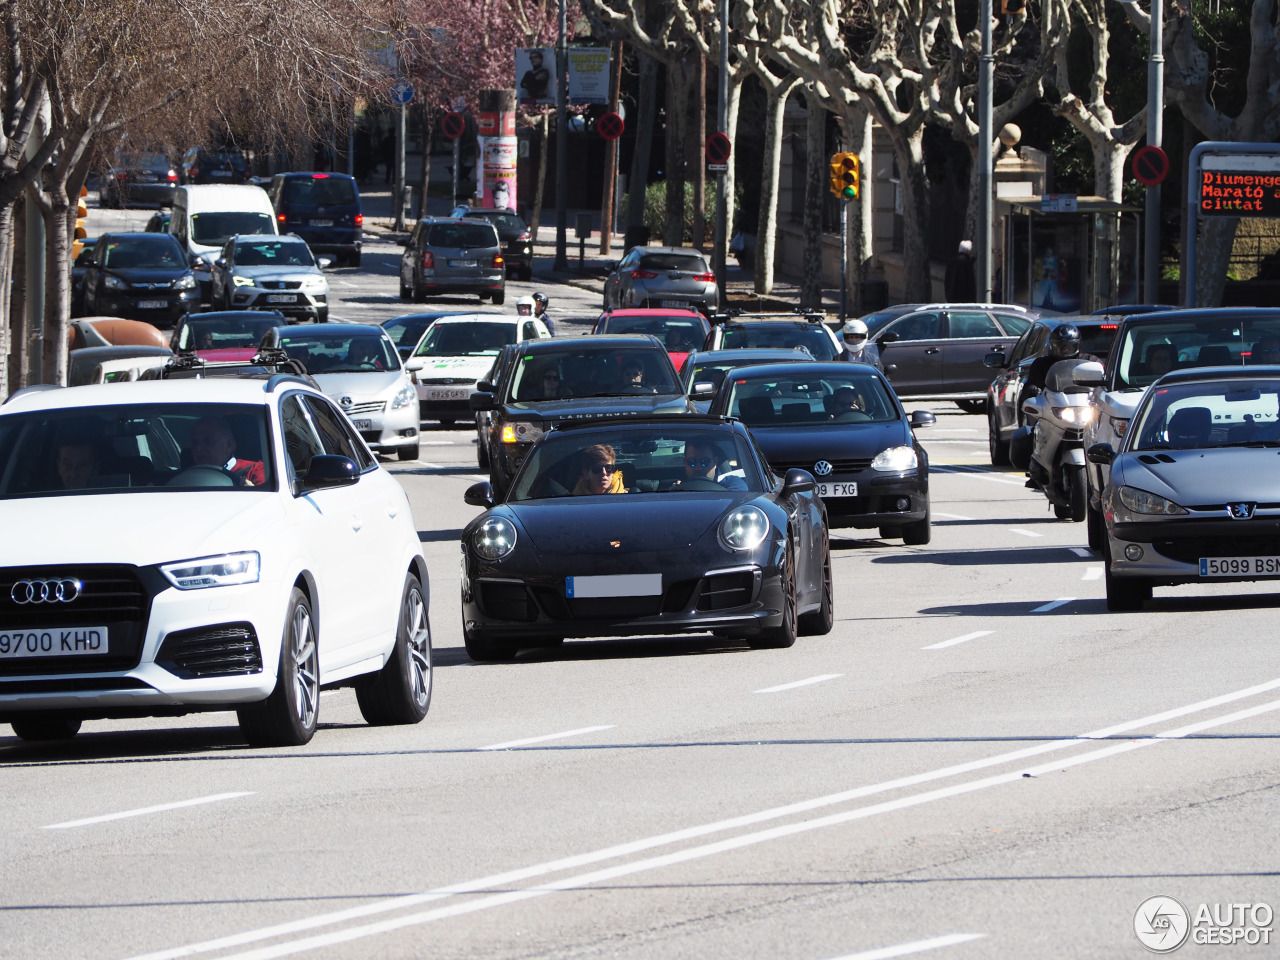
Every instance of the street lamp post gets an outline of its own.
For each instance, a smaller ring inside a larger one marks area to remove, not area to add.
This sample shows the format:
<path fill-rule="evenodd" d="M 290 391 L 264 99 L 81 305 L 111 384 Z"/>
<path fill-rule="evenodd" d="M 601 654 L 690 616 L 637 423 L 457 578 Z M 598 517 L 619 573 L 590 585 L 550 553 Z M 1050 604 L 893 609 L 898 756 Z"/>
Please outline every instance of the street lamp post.
<path fill-rule="evenodd" d="M 713 267 L 719 290 L 718 300 L 723 310 L 725 302 L 726 276 L 726 241 L 728 229 L 726 203 L 726 183 L 727 171 L 719 171 L 716 176 L 716 204 L 714 234 Z M 728 0 L 719 0 L 719 79 L 717 121 L 717 128 L 722 134 L 728 135 L 728 28 L 729 5 Z"/>
<path fill-rule="evenodd" d="M 1162 147 L 1162 133 L 1164 62 L 1162 47 L 1163 27 L 1163 0 L 1151 0 L 1150 48 L 1148 66 L 1148 90 L 1147 145 Z M 1159 184 L 1147 188 L 1144 216 L 1144 296 L 1147 303 L 1158 303 L 1160 229 L 1161 188 Z"/>
<path fill-rule="evenodd" d="M 981 0 L 981 42 L 979 67 L 978 120 L 979 129 L 977 187 L 980 196 L 978 231 L 976 246 L 977 289 L 982 302 L 992 302 L 993 206 L 992 186 L 993 166 L 993 74 L 992 31 L 993 9 L 992 0 Z"/>
<path fill-rule="evenodd" d="M 567 23 L 566 0 L 558 0 L 558 31 L 556 60 L 557 74 L 556 207 L 556 249 L 554 267 L 555 271 L 565 271 L 569 269 L 567 258 L 567 212 L 566 201 L 567 179 L 567 70 L 568 66 L 566 41 Z"/>

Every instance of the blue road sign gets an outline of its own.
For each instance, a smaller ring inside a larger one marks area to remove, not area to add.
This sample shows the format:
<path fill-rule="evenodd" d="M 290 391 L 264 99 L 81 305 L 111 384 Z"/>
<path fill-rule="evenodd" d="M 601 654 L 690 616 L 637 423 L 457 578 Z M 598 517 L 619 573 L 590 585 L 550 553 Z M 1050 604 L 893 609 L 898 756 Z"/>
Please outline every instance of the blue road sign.
<path fill-rule="evenodd" d="M 396 81 L 390 88 L 390 95 L 393 102 L 398 105 L 406 105 L 412 101 L 415 93 L 413 85 L 406 80 L 401 79 Z"/>

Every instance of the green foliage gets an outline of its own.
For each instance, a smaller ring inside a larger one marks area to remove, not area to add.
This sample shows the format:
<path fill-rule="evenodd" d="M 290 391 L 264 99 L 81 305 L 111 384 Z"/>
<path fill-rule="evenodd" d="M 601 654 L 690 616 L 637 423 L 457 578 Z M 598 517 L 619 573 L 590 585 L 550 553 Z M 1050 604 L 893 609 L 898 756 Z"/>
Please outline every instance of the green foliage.
<path fill-rule="evenodd" d="M 643 221 L 649 231 L 654 243 L 660 242 L 664 232 L 666 213 L 666 181 L 659 181 L 647 185 L 645 193 Z M 683 243 L 697 243 L 693 237 L 694 207 L 694 186 L 692 182 L 685 182 Z M 716 193 L 713 180 L 709 180 L 706 191 L 705 220 L 707 235 L 702 242 L 710 240 L 714 227 L 716 204 Z M 622 213 L 624 220 L 626 213 L 626 198 L 624 198 Z M 734 191 L 740 202 L 741 187 Z"/>

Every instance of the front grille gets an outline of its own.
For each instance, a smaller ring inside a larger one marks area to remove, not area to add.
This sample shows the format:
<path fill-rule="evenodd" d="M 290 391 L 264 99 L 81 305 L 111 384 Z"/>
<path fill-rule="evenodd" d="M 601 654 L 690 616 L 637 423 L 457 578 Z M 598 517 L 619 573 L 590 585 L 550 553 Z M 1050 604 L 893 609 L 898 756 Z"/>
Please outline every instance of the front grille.
<path fill-rule="evenodd" d="M 272 290 L 293 290 L 300 289 L 302 285 L 301 281 L 264 281 L 260 283 L 261 288 Z"/>
<path fill-rule="evenodd" d="M 700 611 L 711 611 L 722 610 L 745 605 L 751 601 L 755 583 L 755 575 L 750 571 L 710 575 L 704 578 L 701 583 L 701 594 L 696 608 Z"/>
<path fill-rule="evenodd" d="M 153 688 L 142 680 L 129 677 L 77 677 L 69 678 L 34 680 L 0 680 L 0 696 L 26 694 L 89 693 L 129 690 L 149 690 Z"/>
<path fill-rule="evenodd" d="M 644 596 L 643 597 L 599 598 L 575 598 L 566 601 L 573 619 L 587 620 L 594 619 L 612 620 L 656 616 L 661 610 L 661 596 Z"/>
<path fill-rule="evenodd" d="M 262 672 L 263 665 L 260 648 L 252 625 L 247 623 L 231 623 L 180 631 L 168 635 L 163 642 L 156 659 L 157 664 L 177 676 L 186 679 L 216 676 L 244 675 Z"/>
<path fill-rule="evenodd" d="M 426 385 L 473 385 L 476 381 L 472 378 L 442 377 L 440 378 L 419 378 L 417 382 Z"/>
<path fill-rule="evenodd" d="M 145 291 L 158 290 L 167 290 L 172 286 L 171 282 L 138 282 L 130 285 L 133 290 Z"/>
<path fill-rule="evenodd" d="M 368 444 L 377 444 L 381 442 L 381 432 L 378 430 L 360 430 L 359 432 L 362 439 Z"/>
<path fill-rule="evenodd" d="M 1177 562 L 1195 564 L 1202 558 L 1223 558 L 1253 556 L 1280 556 L 1280 536 L 1256 536 L 1252 537 L 1200 537 L 1171 540 L 1167 539 L 1153 541 L 1152 546 L 1160 555 Z"/>
<path fill-rule="evenodd" d="M 484 581 L 476 581 L 474 585 L 479 606 L 486 616 L 495 619 L 529 622 L 536 618 L 536 609 L 523 583 Z"/>
<path fill-rule="evenodd" d="M 796 468 L 805 470 L 813 474 L 817 480 L 821 481 L 836 474 L 859 472 L 869 469 L 872 462 L 871 458 L 848 459 L 830 459 L 826 461 L 832 465 L 832 472 L 825 477 L 819 476 L 815 473 L 815 465 L 821 458 L 815 458 L 810 460 L 785 462 L 770 460 L 770 466 L 778 475 L 785 475 L 787 470 Z"/>
<path fill-rule="evenodd" d="M 380 413 L 385 409 L 386 401 L 376 401 L 374 402 L 368 402 L 354 403 L 348 406 L 343 407 L 344 412 L 349 416 L 353 417 L 357 415 Z"/>

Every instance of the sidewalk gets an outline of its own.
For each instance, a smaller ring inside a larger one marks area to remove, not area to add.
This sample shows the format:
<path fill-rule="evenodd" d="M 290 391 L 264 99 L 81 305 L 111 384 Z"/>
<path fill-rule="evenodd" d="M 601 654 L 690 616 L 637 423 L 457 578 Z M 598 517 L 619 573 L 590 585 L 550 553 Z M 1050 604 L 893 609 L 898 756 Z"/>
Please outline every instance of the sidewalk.
<path fill-rule="evenodd" d="M 566 249 L 568 270 L 555 270 L 556 238 L 555 209 L 544 209 L 534 245 L 533 274 L 535 278 L 569 285 L 602 295 L 605 278 L 611 266 L 623 256 L 623 235 L 611 234 L 610 254 L 600 255 L 600 236 L 598 231 L 585 241 L 583 256 L 579 261 L 579 242 L 574 235 L 575 210 L 569 210 Z M 772 293 L 766 296 L 756 295 L 753 286 L 753 277 L 730 257 L 726 265 L 726 298 L 729 306 L 749 312 L 793 312 L 799 305 L 799 289 L 796 283 L 775 280 Z M 365 232 L 386 242 L 406 241 L 408 233 L 395 233 L 390 190 L 377 185 L 372 189 L 362 186 L 361 193 Z M 434 216 L 446 216 L 452 211 L 448 198 L 428 197 L 427 214 Z M 833 320 L 839 312 L 838 290 L 824 290 L 824 309 Z M 599 211 L 591 211 L 597 220 Z"/>

